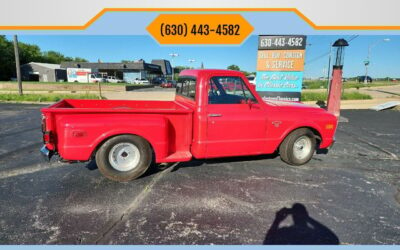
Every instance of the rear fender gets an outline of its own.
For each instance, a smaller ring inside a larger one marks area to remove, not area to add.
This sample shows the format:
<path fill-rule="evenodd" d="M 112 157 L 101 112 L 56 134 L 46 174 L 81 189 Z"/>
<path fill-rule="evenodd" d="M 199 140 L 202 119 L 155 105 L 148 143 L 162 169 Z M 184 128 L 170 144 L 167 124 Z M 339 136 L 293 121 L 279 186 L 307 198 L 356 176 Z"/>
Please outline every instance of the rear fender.
<path fill-rule="evenodd" d="M 164 116 L 146 115 L 135 115 L 131 116 L 127 115 L 121 116 L 100 115 L 95 118 L 91 116 L 84 117 L 80 116 L 73 119 L 69 117 L 59 120 L 58 126 L 63 130 L 59 143 L 61 146 L 59 152 L 62 158 L 69 160 L 78 160 L 85 161 L 89 160 L 103 142 L 112 137 L 123 134 L 130 134 L 139 136 L 148 141 L 153 149 L 157 159 L 161 159 L 166 157 L 168 150 L 168 138 L 167 134 L 168 128 L 168 121 Z"/>

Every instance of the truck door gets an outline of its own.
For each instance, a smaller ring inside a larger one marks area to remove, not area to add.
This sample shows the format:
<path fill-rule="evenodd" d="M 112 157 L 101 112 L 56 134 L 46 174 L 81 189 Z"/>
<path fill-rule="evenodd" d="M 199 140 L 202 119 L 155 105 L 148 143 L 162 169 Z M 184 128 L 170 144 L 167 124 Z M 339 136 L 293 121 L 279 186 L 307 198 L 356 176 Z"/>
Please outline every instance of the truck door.
<path fill-rule="evenodd" d="M 256 154 L 260 154 L 265 151 L 266 135 L 266 114 L 263 108 L 257 101 L 246 86 L 242 78 L 238 76 L 216 76 L 210 78 L 208 89 L 207 122 L 206 158 L 225 156 L 234 156 Z"/>

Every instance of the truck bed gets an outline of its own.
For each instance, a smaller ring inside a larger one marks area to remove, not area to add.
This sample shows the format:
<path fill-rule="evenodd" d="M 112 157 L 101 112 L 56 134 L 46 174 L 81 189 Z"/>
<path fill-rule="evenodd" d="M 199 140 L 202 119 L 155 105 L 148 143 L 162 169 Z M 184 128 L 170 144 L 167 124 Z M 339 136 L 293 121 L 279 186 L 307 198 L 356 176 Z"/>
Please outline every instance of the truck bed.
<path fill-rule="evenodd" d="M 90 113 L 112 113 L 114 112 L 119 113 L 123 112 L 132 113 L 191 113 L 192 109 L 177 101 L 151 101 L 121 100 L 84 100 L 68 99 L 64 99 L 46 108 L 42 109 L 43 112 L 72 113 L 77 113 L 81 112 Z"/>
<path fill-rule="evenodd" d="M 156 153 L 156 162 L 169 162 L 191 159 L 190 148 L 192 136 L 192 116 L 193 108 L 178 100 L 168 101 L 148 101 L 126 100 L 81 100 L 65 99 L 41 110 L 46 118 L 46 127 L 56 138 L 53 140 L 56 142 L 55 149 L 61 157 L 68 160 L 71 159 L 84 161 L 89 159 L 96 147 L 106 139 L 115 135 L 122 134 L 132 134 L 140 136 L 149 141 Z M 77 134 L 82 136 L 77 138 Z M 52 145 L 48 145 L 51 150 Z"/>

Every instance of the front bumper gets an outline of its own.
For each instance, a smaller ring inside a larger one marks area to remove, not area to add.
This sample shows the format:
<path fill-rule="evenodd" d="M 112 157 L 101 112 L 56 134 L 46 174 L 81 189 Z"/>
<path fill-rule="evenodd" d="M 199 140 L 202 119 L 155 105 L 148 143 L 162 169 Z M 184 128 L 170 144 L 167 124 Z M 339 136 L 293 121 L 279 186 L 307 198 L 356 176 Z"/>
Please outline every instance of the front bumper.
<path fill-rule="evenodd" d="M 50 150 L 44 145 L 40 150 L 40 152 L 42 156 L 45 160 L 50 161 L 51 157 L 54 155 L 54 151 Z"/>
<path fill-rule="evenodd" d="M 330 149 L 333 147 L 336 141 L 336 140 L 334 137 L 331 143 L 327 148 Z"/>

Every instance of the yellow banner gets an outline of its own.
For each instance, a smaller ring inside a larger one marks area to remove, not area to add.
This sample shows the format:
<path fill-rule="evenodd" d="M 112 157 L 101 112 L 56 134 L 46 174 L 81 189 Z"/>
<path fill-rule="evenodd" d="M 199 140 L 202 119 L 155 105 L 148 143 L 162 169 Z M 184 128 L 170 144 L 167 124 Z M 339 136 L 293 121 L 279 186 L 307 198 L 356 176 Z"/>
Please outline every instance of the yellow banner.
<path fill-rule="evenodd" d="M 241 44 L 251 33 L 253 31 L 253 27 L 239 14 L 160 14 L 147 28 L 148 32 L 161 44 Z"/>

